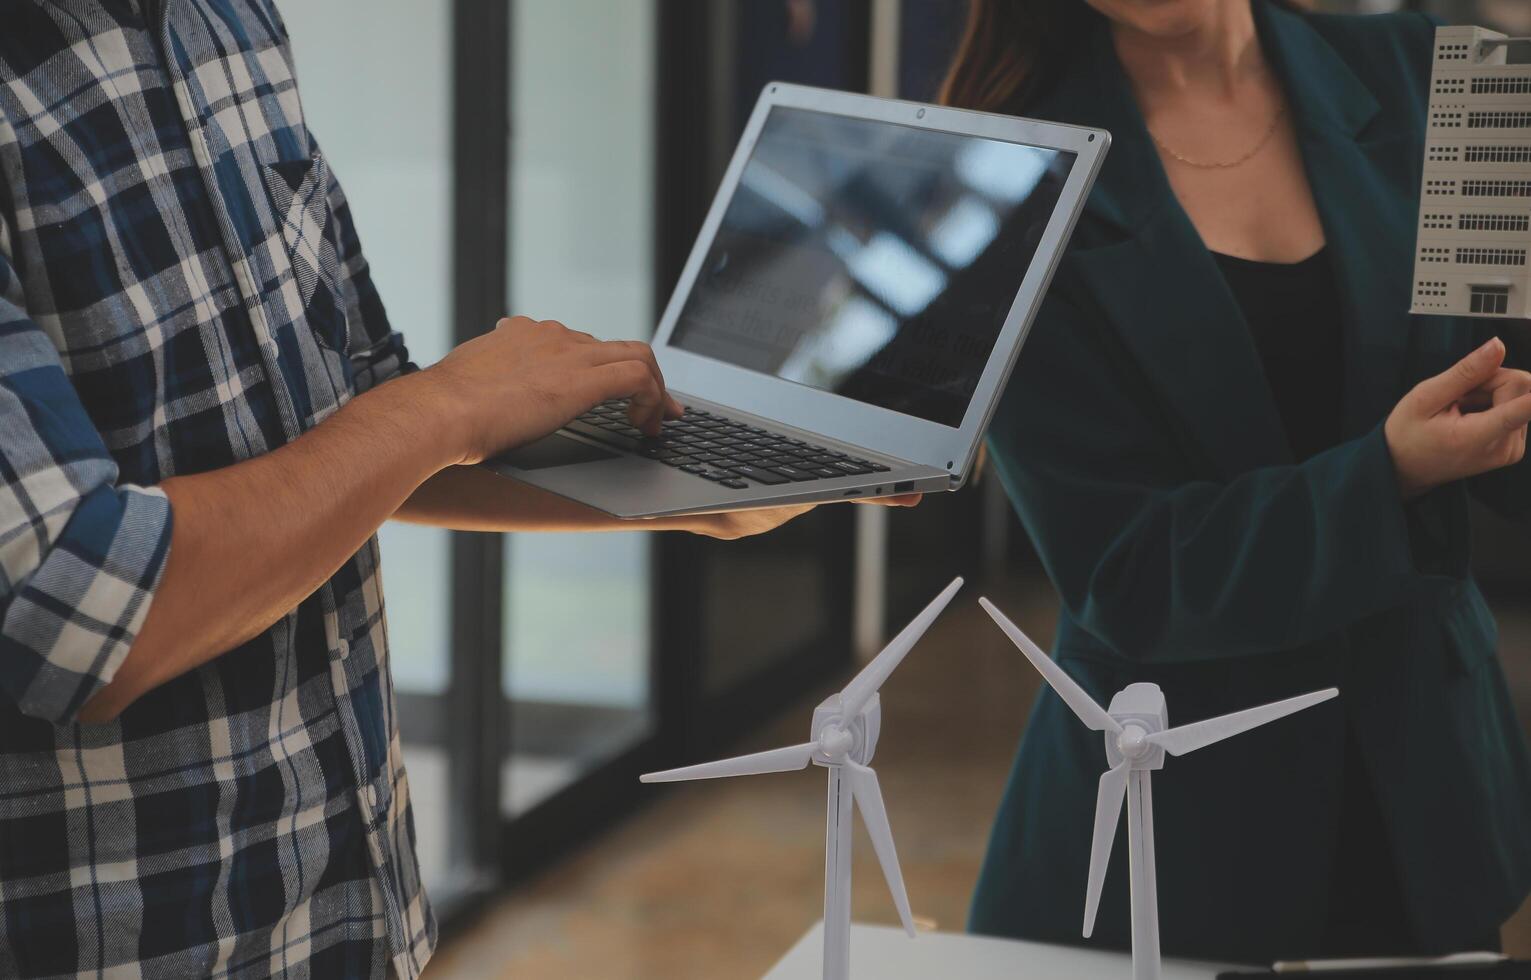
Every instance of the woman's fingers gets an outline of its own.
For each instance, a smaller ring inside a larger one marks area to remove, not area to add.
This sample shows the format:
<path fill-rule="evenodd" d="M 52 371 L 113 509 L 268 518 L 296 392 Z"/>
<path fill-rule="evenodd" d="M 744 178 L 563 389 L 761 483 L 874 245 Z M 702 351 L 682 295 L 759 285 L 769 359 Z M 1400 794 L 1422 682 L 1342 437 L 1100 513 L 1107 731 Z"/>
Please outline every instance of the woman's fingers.
<path fill-rule="evenodd" d="M 1520 462 L 1526 454 L 1527 428 L 1531 423 L 1531 373 L 1504 368 L 1505 345 L 1495 337 L 1446 371 L 1416 385 L 1390 413 L 1383 428 L 1405 500 L 1439 486 Z"/>
<path fill-rule="evenodd" d="M 1507 440 L 1524 441 L 1526 428 L 1531 422 L 1531 394 L 1521 394 L 1485 410 L 1464 416 L 1461 421 L 1472 442 L 1491 455 Z"/>
<path fill-rule="evenodd" d="M 1499 404 L 1522 396 L 1531 392 L 1531 372 L 1501 368 L 1490 385 L 1493 404 Z"/>
<path fill-rule="evenodd" d="M 1496 337 L 1463 358 L 1446 371 L 1420 382 L 1408 396 L 1422 416 L 1427 417 L 1448 410 L 1472 392 L 1492 380 L 1504 361 L 1505 351 L 1504 343 Z"/>
<path fill-rule="evenodd" d="M 1505 433 L 1516 433 L 1525 429 L 1531 422 L 1531 392 L 1508 399 L 1483 414 L 1492 418 L 1496 417 Z"/>
<path fill-rule="evenodd" d="M 1457 401 L 1457 406 L 1464 414 L 1480 412 L 1514 399 L 1531 392 L 1531 372 L 1500 367 L 1491 379 L 1463 396 Z"/>

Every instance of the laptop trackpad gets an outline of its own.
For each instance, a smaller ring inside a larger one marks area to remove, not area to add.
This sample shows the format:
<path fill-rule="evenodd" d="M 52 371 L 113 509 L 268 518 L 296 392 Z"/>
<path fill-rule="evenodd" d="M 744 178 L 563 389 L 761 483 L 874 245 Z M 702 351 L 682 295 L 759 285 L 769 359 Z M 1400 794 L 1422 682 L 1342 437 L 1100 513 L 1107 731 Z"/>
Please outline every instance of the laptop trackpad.
<path fill-rule="evenodd" d="M 495 462 L 523 470 L 535 470 L 597 461 L 614 458 L 618 455 L 602 448 L 555 433 L 541 439 L 509 451 L 495 458 Z"/>

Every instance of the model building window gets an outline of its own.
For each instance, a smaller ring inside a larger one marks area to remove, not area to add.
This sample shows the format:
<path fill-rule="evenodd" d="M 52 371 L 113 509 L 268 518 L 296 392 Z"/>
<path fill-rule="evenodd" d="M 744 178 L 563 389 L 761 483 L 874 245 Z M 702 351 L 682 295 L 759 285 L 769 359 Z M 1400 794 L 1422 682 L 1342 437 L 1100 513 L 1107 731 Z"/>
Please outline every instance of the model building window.
<path fill-rule="evenodd" d="M 1531 162 L 1531 146 L 1513 146 L 1489 145 L 1487 146 L 1468 146 L 1465 152 L 1465 161 L 1472 163 L 1518 163 Z"/>
<path fill-rule="evenodd" d="M 1464 214 L 1459 217 L 1458 226 L 1460 230 L 1520 232 L 1531 230 L 1531 215 L 1502 215 Z"/>
<path fill-rule="evenodd" d="M 1473 94 L 1518 94 L 1531 92 L 1531 76 L 1516 76 L 1512 77 L 1492 77 L 1472 79 L 1471 90 Z"/>
<path fill-rule="evenodd" d="M 1468 113 L 1467 128 L 1526 128 L 1531 127 L 1531 111 L 1482 111 Z"/>
<path fill-rule="evenodd" d="M 1526 249 L 1486 248 L 1458 248 L 1456 256 L 1458 264 L 1505 265 L 1524 266 L 1526 259 Z"/>
<path fill-rule="evenodd" d="M 1487 286 L 1475 285 L 1470 287 L 1470 312 L 1485 314 L 1507 314 L 1509 286 Z"/>
<path fill-rule="evenodd" d="M 1531 197 L 1531 180 L 1465 180 L 1462 184 L 1462 195 L 1472 197 Z"/>

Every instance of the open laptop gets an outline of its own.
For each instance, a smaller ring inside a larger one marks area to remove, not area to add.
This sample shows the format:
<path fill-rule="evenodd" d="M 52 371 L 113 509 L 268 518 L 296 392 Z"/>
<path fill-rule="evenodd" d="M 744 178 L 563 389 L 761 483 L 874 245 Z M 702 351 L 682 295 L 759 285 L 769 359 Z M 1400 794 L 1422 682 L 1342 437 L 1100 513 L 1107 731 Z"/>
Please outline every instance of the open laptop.
<path fill-rule="evenodd" d="M 652 439 L 628 425 L 623 404 L 602 404 L 553 435 L 495 458 L 486 465 L 498 472 L 625 519 L 953 489 L 962 486 L 1020 347 L 1111 140 L 1107 132 L 773 82 L 757 103 L 652 343 L 669 389 L 688 411 Z"/>

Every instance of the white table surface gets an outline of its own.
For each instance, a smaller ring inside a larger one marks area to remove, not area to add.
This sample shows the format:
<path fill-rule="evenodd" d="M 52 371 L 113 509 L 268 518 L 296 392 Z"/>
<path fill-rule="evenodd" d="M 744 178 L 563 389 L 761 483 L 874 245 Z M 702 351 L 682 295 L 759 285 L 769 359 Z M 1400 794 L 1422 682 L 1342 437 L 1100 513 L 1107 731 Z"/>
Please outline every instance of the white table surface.
<path fill-rule="evenodd" d="M 895 927 L 853 925 L 851 931 L 851 973 L 853 980 L 1083 980 L 1131 980 L 1131 956 L 1069 947 L 951 933 L 921 933 L 913 940 Z M 815 924 L 766 976 L 765 980 L 820 980 L 822 973 L 822 923 Z M 1165 960 L 1162 980 L 1214 980 L 1219 971 L 1240 969 L 1228 965 Z"/>

